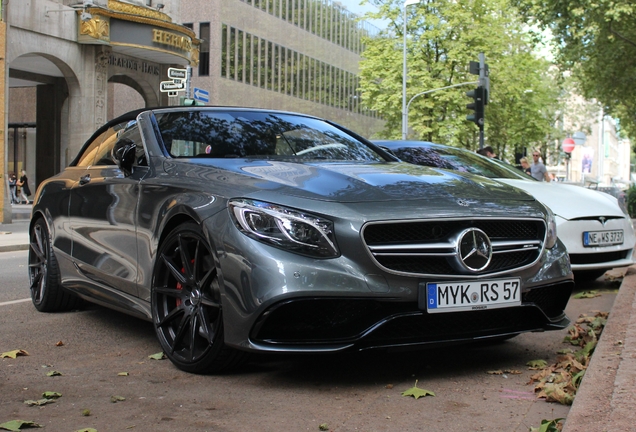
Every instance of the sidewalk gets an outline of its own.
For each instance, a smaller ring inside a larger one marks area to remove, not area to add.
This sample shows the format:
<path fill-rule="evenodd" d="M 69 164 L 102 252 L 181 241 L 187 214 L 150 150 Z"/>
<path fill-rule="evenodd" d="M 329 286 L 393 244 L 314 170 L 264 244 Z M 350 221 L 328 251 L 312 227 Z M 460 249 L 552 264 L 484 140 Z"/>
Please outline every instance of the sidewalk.
<path fill-rule="evenodd" d="M 595 432 L 600 431 L 623 432 L 636 430 L 636 265 L 626 269 L 624 277 L 607 322 L 574 402 L 567 416 L 563 432 Z M 28 234 L 31 205 L 13 205 L 13 224 L 0 224 L 0 252 L 28 250 Z"/>
<path fill-rule="evenodd" d="M 636 264 L 627 269 L 605 327 L 569 413 L 562 432 L 604 431 L 615 432 L 636 431 Z"/>
<path fill-rule="evenodd" d="M 12 207 L 13 216 L 12 223 L 4 224 L 0 224 L 0 252 L 4 252 L 28 249 L 29 236 L 28 232 L 29 228 L 29 222 L 31 213 L 32 205 L 22 204 L 14 204 Z"/>

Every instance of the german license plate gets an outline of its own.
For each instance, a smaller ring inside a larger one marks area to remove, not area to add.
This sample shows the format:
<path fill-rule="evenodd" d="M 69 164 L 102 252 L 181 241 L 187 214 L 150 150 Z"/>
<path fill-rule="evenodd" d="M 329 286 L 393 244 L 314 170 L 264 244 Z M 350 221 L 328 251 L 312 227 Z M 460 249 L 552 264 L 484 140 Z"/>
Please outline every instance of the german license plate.
<path fill-rule="evenodd" d="M 599 231 L 583 232 L 583 244 L 585 247 L 602 246 L 607 246 L 619 244 L 623 244 L 624 238 L 623 230 L 609 230 L 605 231 Z"/>
<path fill-rule="evenodd" d="M 425 301 L 428 312 L 433 313 L 488 309 L 509 307 L 521 304 L 521 290 L 520 279 L 516 278 L 504 279 L 461 281 L 427 283 Z M 420 299 L 420 307 L 422 302 L 424 295 Z"/>

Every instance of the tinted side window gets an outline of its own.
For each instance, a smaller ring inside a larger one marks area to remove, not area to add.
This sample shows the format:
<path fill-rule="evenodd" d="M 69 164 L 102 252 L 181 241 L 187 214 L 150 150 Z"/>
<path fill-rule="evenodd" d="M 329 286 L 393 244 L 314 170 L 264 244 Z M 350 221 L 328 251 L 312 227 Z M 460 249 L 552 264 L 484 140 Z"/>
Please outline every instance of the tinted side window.
<path fill-rule="evenodd" d="M 93 140 L 84 150 L 77 162 L 76 166 L 83 167 L 87 167 L 93 165 L 99 146 L 104 139 L 108 132 L 106 131 Z"/>
<path fill-rule="evenodd" d="M 127 136 L 129 138 L 136 142 L 140 140 L 138 128 L 136 126 L 136 122 L 132 121 L 114 125 L 102 134 L 104 137 L 97 152 L 94 165 L 100 166 L 101 165 L 116 165 L 116 163 L 112 157 L 112 150 L 115 144 L 120 138 L 126 136 L 133 128 L 137 133 L 136 138 L 133 136 Z"/>
<path fill-rule="evenodd" d="M 147 166 L 147 161 L 139 127 L 135 124 L 129 126 L 124 132 L 120 134 L 117 140 L 124 139 L 128 139 L 136 144 L 136 154 L 134 166 Z M 112 145 L 111 148 L 112 151 Z"/>

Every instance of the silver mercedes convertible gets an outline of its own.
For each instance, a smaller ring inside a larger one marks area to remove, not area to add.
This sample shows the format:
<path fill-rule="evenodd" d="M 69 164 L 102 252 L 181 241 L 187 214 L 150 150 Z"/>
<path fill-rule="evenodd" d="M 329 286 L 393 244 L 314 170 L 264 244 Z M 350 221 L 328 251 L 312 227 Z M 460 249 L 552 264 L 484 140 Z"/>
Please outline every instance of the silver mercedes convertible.
<path fill-rule="evenodd" d="M 568 254 L 557 236 L 553 213 L 527 193 L 497 181 L 461 172 L 418 166 L 398 161 L 393 155 L 337 124 L 302 114 L 255 109 L 197 107 L 175 107 L 134 111 L 109 122 L 92 135 L 70 166 L 40 184 L 35 197 L 30 228 L 29 277 L 32 301 L 38 311 L 49 312 L 76 309 L 86 300 L 152 321 L 164 353 L 180 369 L 196 373 L 217 372 L 240 364 L 249 352 L 300 352 L 309 353 L 396 348 L 419 348 L 432 345 L 508 338 L 523 332 L 562 329 L 570 323 L 564 311 L 574 285 Z"/>

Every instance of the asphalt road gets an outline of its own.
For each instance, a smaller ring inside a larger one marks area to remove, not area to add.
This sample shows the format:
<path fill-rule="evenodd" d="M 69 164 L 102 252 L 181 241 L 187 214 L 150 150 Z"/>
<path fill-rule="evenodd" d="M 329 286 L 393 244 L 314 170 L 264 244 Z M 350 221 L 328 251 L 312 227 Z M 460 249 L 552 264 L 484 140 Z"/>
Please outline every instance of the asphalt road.
<path fill-rule="evenodd" d="M 17 419 L 33 421 L 46 427 L 46 431 L 73 431 L 90 427 L 101 431 L 317 431 L 322 429 L 336 431 L 527 431 L 530 426 L 538 427 L 542 420 L 567 416 L 569 407 L 538 400 L 528 382 L 534 372 L 527 369 L 526 362 L 540 358 L 554 363 L 557 350 L 568 347 L 561 342 L 567 331 L 525 334 L 499 344 L 456 347 L 414 352 L 307 356 L 255 356 L 239 371 L 221 376 L 198 376 L 179 371 L 166 360 L 152 360 L 147 357 L 161 351 L 150 324 L 98 306 L 88 306 L 80 311 L 58 314 L 38 313 L 27 299 L 26 252 L 0 253 L 0 353 L 18 349 L 25 350 L 30 355 L 0 359 L 0 423 Z M 567 313 L 574 320 L 582 313 L 610 310 L 619 284 L 598 281 L 580 289 L 602 291 L 601 297 L 570 300 Z M 55 403 L 40 406 L 27 406 L 23 401 L 40 399 L 46 390 L 63 394 Z M 436 394 L 418 399 L 401 396 L 402 392 L 414 386 Z M 509 371 L 499 375 L 487 373 L 496 370 Z M 60 376 L 46 376 L 55 370 Z M 111 401 L 114 396 L 126 400 Z"/>

